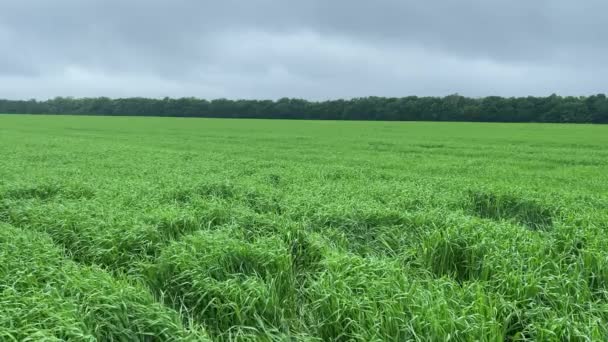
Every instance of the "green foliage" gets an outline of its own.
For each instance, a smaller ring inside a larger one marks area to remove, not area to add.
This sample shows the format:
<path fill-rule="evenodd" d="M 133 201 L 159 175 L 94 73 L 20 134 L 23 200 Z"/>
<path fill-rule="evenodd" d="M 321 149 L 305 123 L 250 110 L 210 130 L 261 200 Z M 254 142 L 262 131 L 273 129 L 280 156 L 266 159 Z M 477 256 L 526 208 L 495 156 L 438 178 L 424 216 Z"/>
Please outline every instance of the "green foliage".
<path fill-rule="evenodd" d="M 509 194 L 497 194 L 485 192 L 477 192 L 469 191 L 469 197 L 471 202 L 470 209 L 478 216 L 497 220 L 506 219 L 510 219 L 534 229 L 547 229 L 551 227 L 553 223 L 553 216 L 557 214 L 556 211 L 549 208 L 541 204 L 536 200 L 519 198 L 518 196 Z"/>
<path fill-rule="evenodd" d="M 93 267 L 80 267 L 70 261 L 66 261 L 59 249 L 52 244 L 51 240 L 42 234 L 24 231 L 7 225 L 0 225 L 0 291 L 2 295 L 0 302 L 0 339 L 5 340 L 121 340 L 144 341 L 156 338 L 167 340 L 197 339 L 204 338 L 204 333 L 188 332 L 182 325 L 176 312 L 160 305 L 141 287 L 120 279 L 115 279 L 100 269 Z"/>
<path fill-rule="evenodd" d="M 15 114 L 78 114 L 82 115 L 200 117 L 229 118 L 306 119 L 335 120 L 435 121 L 528 122 L 608 123 L 608 101 L 605 95 L 601 94 L 584 97 L 562 96 L 505 98 L 494 96 L 482 98 L 467 98 L 456 94 L 443 97 L 419 97 L 413 96 L 398 98 L 368 97 L 318 102 L 285 98 L 274 101 L 264 100 L 235 100 L 219 99 L 210 101 L 196 98 L 164 99 L 132 98 L 119 99 L 99 98 L 59 98 L 43 101 L 0 100 L 0 113 Z"/>
<path fill-rule="evenodd" d="M 364 122 L 142 118 L 0 116 L 0 340 L 167 341 L 195 340 L 312 341 L 598 341 L 608 339 L 608 195 L 608 132 L 604 126 L 584 125 Z M 502 106 L 512 105 L 512 99 L 489 98 L 476 101 L 450 96 L 451 106 L 479 107 L 500 120 Z M 365 118 L 352 103 L 368 103 L 361 99 L 332 105 L 348 107 L 344 118 Z M 290 106 L 307 109 L 308 103 L 280 100 L 281 115 L 289 115 Z M 451 107 L 434 107 L 439 111 L 423 119 L 448 119 Z M 94 100 L 63 100 L 56 108 Z M 602 106 L 603 98 L 586 99 L 586 106 Z M 228 115 L 232 101 L 221 101 L 216 104 Z M 568 118 L 567 112 L 554 110 L 548 118 Z M 420 101 L 432 104 L 433 99 L 405 99 L 408 106 Z M 585 117 L 581 107 L 572 105 L 579 117 Z M 567 99 L 550 98 L 553 104 Z"/>
<path fill-rule="evenodd" d="M 159 291 L 175 307 L 185 307 L 191 315 L 205 323 L 206 327 L 215 334 L 220 335 L 224 332 L 254 327 L 262 331 L 265 326 L 281 328 L 295 317 L 294 286 L 290 255 L 279 239 L 261 239 L 255 242 L 244 242 L 234 231 L 221 231 L 203 232 L 192 235 L 167 247 L 154 264 L 144 271 L 148 275 L 150 287 Z"/>

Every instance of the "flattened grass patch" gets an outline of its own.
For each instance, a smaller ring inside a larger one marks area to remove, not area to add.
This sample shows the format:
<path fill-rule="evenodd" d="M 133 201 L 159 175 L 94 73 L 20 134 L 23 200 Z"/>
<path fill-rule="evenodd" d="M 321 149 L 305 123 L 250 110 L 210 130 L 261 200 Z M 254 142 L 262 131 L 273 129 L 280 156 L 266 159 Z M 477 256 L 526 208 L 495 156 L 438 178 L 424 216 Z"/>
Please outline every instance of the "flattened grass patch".
<path fill-rule="evenodd" d="M 553 220 L 556 210 L 544 204 L 537 200 L 524 198 L 511 194 L 505 194 L 481 191 L 468 191 L 468 209 L 477 216 L 497 220 L 510 220 L 524 225 L 533 230 L 546 230 L 551 228 L 553 224 Z"/>

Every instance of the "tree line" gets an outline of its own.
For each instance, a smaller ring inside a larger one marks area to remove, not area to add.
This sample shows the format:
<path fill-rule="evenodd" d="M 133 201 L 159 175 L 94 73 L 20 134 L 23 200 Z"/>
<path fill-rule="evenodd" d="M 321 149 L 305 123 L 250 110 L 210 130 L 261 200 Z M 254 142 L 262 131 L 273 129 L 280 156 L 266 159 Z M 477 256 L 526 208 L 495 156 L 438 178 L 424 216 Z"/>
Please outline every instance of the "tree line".
<path fill-rule="evenodd" d="M 310 101 L 292 98 L 284 98 L 277 100 L 236 100 L 222 99 L 208 100 L 196 98 L 166 98 L 162 99 L 142 98 L 121 98 L 113 99 L 105 97 L 85 98 L 58 97 L 44 101 L 30 100 L 0 100 L 0 113 L 11 114 L 65 114 L 127 116 L 207 117 L 222 118 L 312 119 L 329 120 L 376 120 L 399 121 L 463 121 L 486 122 L 543 122 L 566 123 L 608 123 L 608 98 L 603 94 L 576 97 L 552 95 L 545 97 L 506 97 L 491 96 L 480 98 L 465 97 L 456 94 L 443 97 L 423 97 L 411 96 L 398 98 L 378 97 L 368 97 L 322 101 Z"/>

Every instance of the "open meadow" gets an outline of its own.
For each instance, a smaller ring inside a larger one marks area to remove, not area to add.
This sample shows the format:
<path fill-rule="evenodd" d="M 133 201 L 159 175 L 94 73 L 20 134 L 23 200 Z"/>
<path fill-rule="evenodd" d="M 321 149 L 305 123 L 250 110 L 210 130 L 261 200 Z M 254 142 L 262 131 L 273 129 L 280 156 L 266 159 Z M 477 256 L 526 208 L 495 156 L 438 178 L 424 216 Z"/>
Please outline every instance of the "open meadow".
<path fill-rule="evenodd" d="M 589 125 L 255 120 L 0 115 L 0 340 L 167 341 L 198 340 L 357 341 L 596 341 L 608 339 L 608 126 Z"/>

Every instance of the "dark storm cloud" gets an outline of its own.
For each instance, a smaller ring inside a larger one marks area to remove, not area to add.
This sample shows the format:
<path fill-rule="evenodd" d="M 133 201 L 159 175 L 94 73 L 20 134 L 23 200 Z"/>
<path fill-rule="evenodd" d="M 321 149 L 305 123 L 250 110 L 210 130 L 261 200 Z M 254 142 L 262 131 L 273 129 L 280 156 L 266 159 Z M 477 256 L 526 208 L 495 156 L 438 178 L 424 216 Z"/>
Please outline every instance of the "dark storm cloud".
<path fill-rule="evenodd" d="M 456 92 L 470 96 L 503 95 L 589 94 L 606 91 L 608 44 L 608 23 L 604 20 L 608 2 L 592 0 L 581 2 L 556 0 L 520 1 L 469 0 L 465 1 L 358 1 L 336 0 L 280 1 L 276 0 L 238 1 L 149 1 L 23 0 L 0 2 L 0 97 L 18 98 L 63 96 L 171 96 L 276 98 L 285 96 L 317 99 L 374 95 L 396 96 L 411 95 L 444 95 Z"/>

